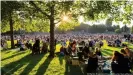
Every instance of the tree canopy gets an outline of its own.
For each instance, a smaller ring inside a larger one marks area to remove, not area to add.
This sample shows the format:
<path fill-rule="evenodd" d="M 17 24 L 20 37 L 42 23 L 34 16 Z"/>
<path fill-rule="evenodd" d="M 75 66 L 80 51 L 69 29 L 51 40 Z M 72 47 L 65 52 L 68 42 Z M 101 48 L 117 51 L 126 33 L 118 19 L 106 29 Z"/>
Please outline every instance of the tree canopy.
<path fill-rule="evenodd" d="M 47 19 L 50 17 L 50 6 L 53 5 L 55 6 L 55 11 L 54 15 L 55 23 L 57 23 L 57 24 L 62 21 L 63 17 L 64 16 L 68 16 L 73 18 L 76 20 L 78 20 L 78 17 L 82 15 L 85 19 L 85 21 L 95 20 L 95 21 L 99 19 L 112 18 L 112 21 L 116 21 L 117 22 L 121 21 L 125 24 L 130 24 L 131 20 L 133 19 L 132 14 L 133 16 L 133 2 L 131 1 L 96 1 L 98 0 L 91 1 L 93 0 L 87 1 L 63 1 L 59 0 L 61 1 L 29 1 L 20 1 L 22 2 L 16 1 L 2 1 L 2 11 L 1 15 L 2 22 L 4 26 L 1 26 L 2 32 L 9 31 L 9 28 L 7 24 L 3 19 L 6 20 L 7 16 L 8 17 L 9 13 L 16 13 L 16 14 L 14 15 L 19 19 L 14 21 L 16 22 L 14 26 L 15 30 L 17 30 L 22 27 L 22 19 L 21 21 L 17 16 L 21 14 L 17 14 L 15 11 L 15 10 L 20 12 L 23 11 L 27 11 L 23 13 L 26 21 L 25 23 L 24 21 L 25 29 L 27 32 L 38 31 L 47 32 L 50 30 L 44 30 L 51 28 L 47 25 L 50 24 Z M 65 28 L 68 27 L 69 26 L 64 25 L 61 25 Z M 40 25 L 41 27 L 43 29 L 39 29 Z M 40 10 L 41 12 L 37 11 Z M 41 23 L 45 23 L 46 24 L 43 24 Z M 25 6 L 25 7 L 22 6 L 26 5 Z M 41 24 L 40 24 L 39 24 L 40 21 Z M 37 21 L 38 23 L 36 23 Z M 33 22 L 30 22 L 31 21 Z M 16 26 L 17 25 L 19 26 Z M 46 28 L 47 27 L 49 28 Z"/>

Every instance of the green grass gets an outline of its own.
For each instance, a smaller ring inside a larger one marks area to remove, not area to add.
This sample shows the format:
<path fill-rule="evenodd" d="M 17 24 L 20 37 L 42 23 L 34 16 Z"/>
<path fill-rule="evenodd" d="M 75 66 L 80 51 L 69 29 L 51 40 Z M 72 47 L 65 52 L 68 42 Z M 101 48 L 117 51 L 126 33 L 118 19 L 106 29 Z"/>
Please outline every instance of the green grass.
<path fill-rule="evenodd" d="M 56 57 L 52 59 L 48 58 L 49 53 L 45 54 L 35 55 L 31 55 L 31 51 L 29 50 L 24 51 L 8 50 L 2 50 L 1 53 L 1 61 L 2 73 L 5 75 L 75 75 L 73 74 L 78 75 L 83 75 L 83 71 L 81 67 L 77 66 L 74 66 L 66 64 L 65 58 L 57 55 Z M 119 51 L 120 51 L 121 48 L 112 47 L 108 47 L 106 41 L 103 42 L 105 43 L 104 46 L 102 48 L 102 52 L 104 56 L 111 56 L 114 50 Z M 59 50 L 61 46 L 59 43 L 56 47 L 56 51 L 54 52 L 59 52 Z M 133 44 L 129 44 L 129 47 L 133 49 Z"/>
<path fill-rule="evenodd" d="M 77 70 L 77 75 L 82 75 L 82 73 L 80 67 L 76 67 L 66 64 L 65 59 L 64 61 L 64 57 L 60 57 L 58 56 L 52 59 L 47 58 L 49 54 L 45 54 L 44 56 L 44 54 L 36 55 L 31 55 L 31 53 L 28 49 L 27 51 L 14 53 L 15 52 L 10 51 L 7 55 L 6 52 L 8 51 L 4 51 L 1 53 L 2 57 L 1 68 L 2 66 L 2 72 L 7 73 L 4 75 L 12 75 L 10 74 L 15 75 L 45 75 L 43 74 L 48 75 L 71 75 L 72 73 L 76 73 Z M 16 54 L 19 53 L 19 55 Z M 68 72 L 69 70 L 69 74 Z M 10 56 L 7 56 L 8 55 Z"/>

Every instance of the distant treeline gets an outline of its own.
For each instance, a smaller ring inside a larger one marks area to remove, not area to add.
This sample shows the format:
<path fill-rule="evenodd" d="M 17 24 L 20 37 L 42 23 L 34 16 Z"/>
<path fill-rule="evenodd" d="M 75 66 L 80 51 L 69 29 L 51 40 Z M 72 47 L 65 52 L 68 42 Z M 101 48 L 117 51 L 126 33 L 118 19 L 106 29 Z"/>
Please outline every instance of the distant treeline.
<path fill-rule="evenodd" d="M 74 27 L 75 28 L 69 31 L 82 31 L 90 33 L 102 33 L 113 32 L 117 33 L 128 32 L 126 33 L 130 32 L 130 28 L 126 26 L 126 25 L 121 28 L 120 27 L 119 25 L 112 25 L 114 26 L 110 25 L 105 25 L 101 24 L 97 25 L 92 25 L 84 24 L 82 23 L 81 25 Z M 62 31 L 57 29 L 56 32 L 60 32 L 58 33 L 64 32 L 62 29 Z"/>
<path fill-rule="evenodd" d="M 109 32 L 120 33 L 124 32 L 129 33 L 131 28 L 127 27 L 126 25 L 121 28 L 120 27 L 119 25 L 113 25 L 115 26 L 107 25 L 100 24 L 98 25 L 93 25 L 83 24 L 82 22 L 82 24 L 73 28 L 72 30 L 64 31 L 57 28 L 55 31 L 55 33 L 65 33 L 70 31 L 74 31 L 81 32 L 79 31 L 83 32 L 82 31 L 90 33 L 108 33 Z M 48 32 L 27 32 L 23 30 L 20 31 L 19 29 L 18 31 L 14 31 L 14 34 L 19 34 L 17 35 L 22 34 L 35 34 L 46 33 Z M 6 31 L 8 32 L 2 33 L 2 35 L 6 35 L 10 34 L 10 31 Z"/>

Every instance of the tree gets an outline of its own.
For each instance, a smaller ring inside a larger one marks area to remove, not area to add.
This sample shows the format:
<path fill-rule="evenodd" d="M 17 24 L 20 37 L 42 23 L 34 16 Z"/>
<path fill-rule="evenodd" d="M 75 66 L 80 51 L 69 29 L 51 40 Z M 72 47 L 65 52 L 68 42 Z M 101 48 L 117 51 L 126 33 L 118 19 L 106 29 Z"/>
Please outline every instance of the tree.
<path fill-rule="evenodd" d="M 112 26 L 112 19 L 110 18 L 109 17 L 106 21 L 106 25 L 111 26 Z"/>
<path fill-rule="evenodd" d="M 10 31 L 11 43 L 11 48 L 14 48 L 14 42 L 13 33 L 14 35 L 13 30 L 13 26 L 15 22 L 13 19 L 14 16 L 13 16 L 16 10 L 19 10 L 22 6 L 23 8 L 23 3 L 22 2 L 14 1 L 2 1 L 1 4 L 1 15 L 2 25 L 7 24 L 9 22 L 10 27 Z M 4 23 L 5 22 L 7 23 Z"/>
<path fill-rule="evenodd" d="M 121 29 L 123 30 L 121 31 L 127 33 L 129 31 L 129 27 L 128 29 L 127 25 L 124 25 Z"/>
<path fill-rule="evenodd" d="M 50 1 L 46 2 L 42 1 L 31 1 L 29 2 L 25 2 L 27 3 L 23 2 L 28 6 L 27 10 L 29 11 L 30 15 L 34 16 L 38 16 L 45 19 L 49 20 L 50 28 L 50 55 L 53 56 L 54 54 L 54 30 L 55 26 L 56 22 L 55 24 L 56 20 L 58 24 L 59 20 L 60 22 L 62 18 L 61 16 L 70 16 L 75 18 L 76 20 L 78 16 L 78 15 L 82 15 L 87 19 L 91 20 L 92 18 L 92 20 L 96 19 L 103 18 L 108 15 L 106 14 L 109 13 L 111 9 L 111 5 L 110 1 L 82 1 L 84 2 L 78 1 Z M 12 7 L 12 5 L 14 6 L 15 4 L 11 4 Z M 19 2 L 15 1 L 13 1 L 17 3 Z M 7 6 L 10 5 L 10 4 L 7 4 Z M 61 14 L 65 13 L 65 15 L 64 15 Z M 29 4 L 31 5 L 29 8 Z M 10 27 L 11 29 L 13 28 L 11 27 Z M 18 8 L 17 6 L 15 7 Z M 18 5 L 20 4 L 16 4 Z M 34 14 L 35 13 L 37 14 Z M 34 27 L 34 24 L 33 25 Z"/>
<path fill-rule="evenodd" d="M 35 17 L 33 18 L 37 17 L 41 18 L 41 19 L 49 21 L 50 29 L 50 56 L 53 57 L 54 57 L 54 35 L 55 25 L 61 22 L 63 18 L 63 16 L 68 16 L 74 18 L 76 21 L 78 17 L 82 15 L 83 16 L 85 17 L 85 20 L 96 20 L 101 18 L 105 18 L 106 17 L 109 12 L 110 14 L 111 8 L 111 2 L 109 1 L 82 1 L 84 2 L 78 1 L 46 1 L 48 2 L 44 1 L 32 1 L 28 2 L 24 2 L 24 3 L 27 7 L 28 8 L 24 8 L 29 12 L 30 16 Z M 31 17 L 30 20 L 34 21 L 32 25 L 31 24 L 31 28 L 33 26 L 39 25 L 39 24 L 35 22 Z M 29 29 L 28 29 L 29 31 L 31 30 Z M 17 0 L 16 2 L 18 3 Z M 12 28 L 11 26 L 10 28 Z"/>
<path fill-rule="evenodd" d="M 110 14 L 114 21 L 119 22 L 119 21 L 124 23 L 125 24 L 131 24 L 131 20 L 133 19 L 133 11 L 132 13 L 133 9 L 133 1 L 115 1 L 110 4 L 112 4 L 112 8 L 110 9 L 112 9 Z"/>
<path fill-rule="evenodd" d="M 49 27 L 49 22 L 46 20 L 41 19 L 37 18 L 36 19 L 32 19 L 32 21 L 31 23 L 29 19 L 28 19 L 25 25 L 25 31 L 28 32 L 37 32 L 35 31 L 40 32 L 49 32 L 50 26 Z"/>
<path fill-rule="evenodd" d="M 59 23 L 62 19 L 61 15 L 62 16 L 70 16 L 75 18 L 76 21 L 78 16 L 79 15 L 83 15 L 86 19 L 90 19 L 94 20 L 94 18 L 96 19 L 94 14 L 98 15 L 99 13 L 103 14 L 104 12 L 108 13 L 110 10 L 110 2 L 108 1 L 82 1 L 84 2 L 78 1 L 47 1 L 49 2 L 40 1 L 36 2 L 38 1 L 30 1 L 29 3 L 37 10 L 35 11 L 40 11 L 36 13 L 41 13 L 44 18 L 44 19 L 48 19 L 50 24 L 50 56 L 53 57 L 54 57 L 54 32 L 55 24 Z M 65 14 L 65 15 L 62 14 L 66 13 Z M 58 21 L 57 22 L 57 23 L 54 22 Z"/>
<path fill-rule="evenodd" d="M 117 29 L 116 28 L 115 33 L 120 34 L 121 32 L 121 30 L 119 29 Z"/>
<path fill-rule="evenodd" d="M 87 32 L 88 32 L 89 26 L 90 25 L 82 23 L 78 26 L 77 26 L 73 28 L 77 31 L 81 31 L 83 30 Z"/>
<path fill-rule="evenodd" d="M 55 23 L 56 25 L 55 20 L 61 21 L 59 20 L 57 19 L 61 19 L 59 17 L 59 15 L 60 17 L 64 10 L 65 9 L 71 8 L 69 6 L 72 2 L 67 1 L 69 2 L 59 2 L 59 3 L 54 1 L 46 2 L 40 1 L 36 2 L 30 1 L 29 3 L 38 11 L 44 16 L 46 16 L 43 18 L 47 18 L 49 20 L 50 26 L 50 57 L 54 57 L 54 49 L 55 51 L 54 44 L 54 35 Z M 42 6 L 45 8 L 40 7 Z M 67 4 L 67 8 L 66 6 Z M 64 8 L 62 8 L 63 6 Z"/>
<path fill-rule="evenodd" d="M 74 29 L 74 27 L 79 26 L 79 23 L 77 21 L 73 20 L 67 20 L 69 21 L 64 21 L 60 22 L 59 27 L 58 25 L 58 29 L 62 31 L 66 31 Z"/>
<path fill-rule="evenodd" d="M 133 35 L 133 25 L 131 28 L 131 32 Z"/>

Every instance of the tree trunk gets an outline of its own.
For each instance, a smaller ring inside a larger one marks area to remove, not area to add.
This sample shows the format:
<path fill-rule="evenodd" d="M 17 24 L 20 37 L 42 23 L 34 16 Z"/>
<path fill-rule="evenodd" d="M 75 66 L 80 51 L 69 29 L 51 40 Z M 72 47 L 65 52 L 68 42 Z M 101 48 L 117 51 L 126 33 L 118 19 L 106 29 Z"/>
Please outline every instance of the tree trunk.
<path fill-rule="evenodd" d="M 14 35 L 13 30 L 13 23 L 12 16 L 10 16 L 9 22 L 10 28 L 10 32 L 11 44 L 11 49 L 15 48 L 14 44 L 14 40 L 13 33 Z"/>
<path fill-rule="evenodd" d="M 50 9 L 51 9 L 50 22 L 50 55 L 48 56 L 53 57 L 54 57 L 55 48 L 54 45 L 55 47 L 54 34 L 54 25 L 55 27 L 54 20 L 54 6 L 51 6 Z"/>
<path fill-rule="evenodd" d="M 54 50 L 55 52 L 54 47 L 54 20 L 51 19 L 50 22 L 50 57 L 54 57 Z"/>

